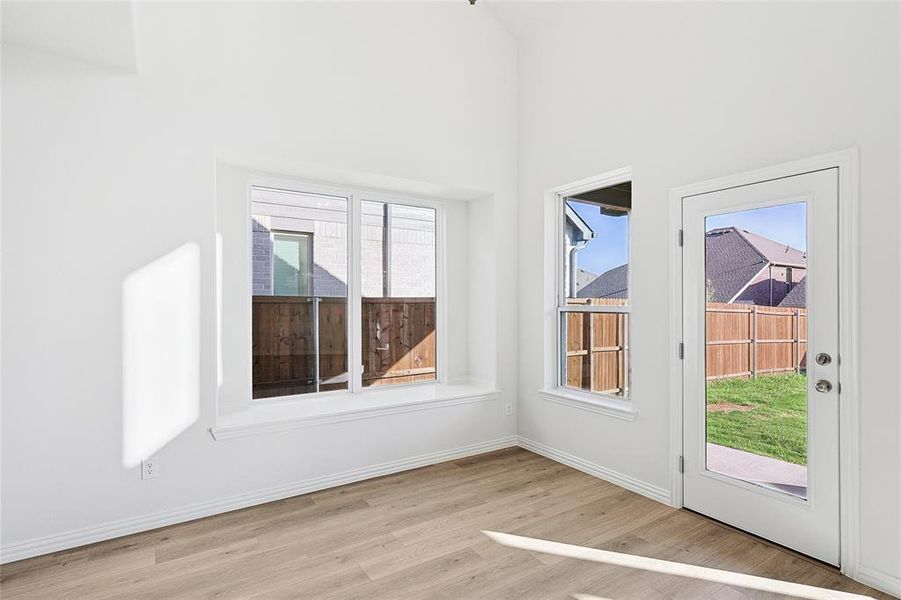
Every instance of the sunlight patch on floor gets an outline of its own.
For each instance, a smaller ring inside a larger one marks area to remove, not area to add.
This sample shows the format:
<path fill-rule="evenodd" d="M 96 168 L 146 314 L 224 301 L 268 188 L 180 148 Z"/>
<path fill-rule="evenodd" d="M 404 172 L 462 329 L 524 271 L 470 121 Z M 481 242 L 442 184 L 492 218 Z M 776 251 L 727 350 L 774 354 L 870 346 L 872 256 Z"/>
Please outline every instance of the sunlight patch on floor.
<path fill-rule="evenodd" d="M 716 583 L 811 600 L 854 600 L 873 599 L 869 596 L 833 590 L 729 571 L 646 557 L 539 539 L 498 532 L 482 530 L 484 534 L 497 543 L 509 547 L 524 550 L 636 569 L 668 575 L 686 577 Z M 593 596 L 575 596 L 581 600 L 595 600 Z"/>

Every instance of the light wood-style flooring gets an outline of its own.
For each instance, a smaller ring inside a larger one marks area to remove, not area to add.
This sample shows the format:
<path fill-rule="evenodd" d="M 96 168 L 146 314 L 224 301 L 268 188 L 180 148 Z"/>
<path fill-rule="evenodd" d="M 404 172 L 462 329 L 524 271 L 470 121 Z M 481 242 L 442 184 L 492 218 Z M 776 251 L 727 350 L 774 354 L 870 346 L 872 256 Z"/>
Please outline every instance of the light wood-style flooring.
<path fill-rule="evenodd" d="M 835 570 L 692 513 L 671 508 L 529 452 L 514 448 L 335 488 L 7 565 L 0 568 L 0 595 L 4 600 L 72 598 L 109 599 L 301 598 L 396 599 L 421 598 L 576 599 L 738 599 L 785 597 L 740 587 L 508 547 L 492 540 L 482 532 L 488 530 L 790 581 L 878 598 L 890 598 L 842 576 Z"/>

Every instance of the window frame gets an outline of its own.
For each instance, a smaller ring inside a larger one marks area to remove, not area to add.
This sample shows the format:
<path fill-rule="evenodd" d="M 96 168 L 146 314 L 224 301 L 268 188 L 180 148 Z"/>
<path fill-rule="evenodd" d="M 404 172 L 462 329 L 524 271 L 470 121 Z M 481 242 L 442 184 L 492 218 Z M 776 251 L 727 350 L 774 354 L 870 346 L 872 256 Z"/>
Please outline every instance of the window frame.
<path fill-rule="evenodd" d="M 632 395 L 631 359 L 632 321 L 633 227 L 634 207 L 629 211 L 628 262 L 627 288 L 629 292 L 629 302 L 627 306 L 603 305 L 567 305 L 565 261 L 565 202 L 567 198 L 586 192 L 633 181 L 631 168 L 625 168 L 582 180 L 546 192 L 548 207 L 545 214 L 553 219 L 553 226 L 546 229 L 546 235 L 553 231 L 553 238 L 546 246 L 550 254 L 546 259 L 546 273 L 548 269 L 547 259 L 554 261 L 551 270 L 554 276 L 546 280 L 546 285 L 551 284 L 554 290 L 545 297 L 553 299 L 549 316 L 553 322 L 546 327 L 546 344 L 545 387 L 541 395 L 547 400 L 629 420 L 633 420 L 636 412 Z M 565 386 L 565 347 L 563 315 L 572 312 L 629 314 L 626 335 L 628 342 L 625 359 L 626 377 L 626 388 L 622 396 L 606 393 L 577 390 Z"/>
<path fill-rule="evenodd" d="M 254 399 L 252 392 L 252 379 L 248 382 L 247 397 L 251 406 L 313 400 L 338 396 L 364 396 L 382 393 L 386 390 L 446 384 L 447 346 L 446 321 L 445 203 L 440 200 L 409 196 L 405 194 L 371 188 L 322 183 L 302 179 L 253 175 L 246 180 L 246 257 L 252 257 L 253 189 L 258 188 L 306 194 L 335 196 L 347 199 L 347 317 L 348 389 L 322 391 Z M 361 242 L 362 218 L 361 204 L 364 200 L 432 209 L 435 213 L 435 295 L 436 375 L 434 380 L 393 384 L 389 386 L 362 386 L 362 246 Z M 251 366 L 253 359 L 251 327 L 246 342 L 245 360 Z M 253 292 L 252 285 L 245 300 L 248 323 L 252 323 L 252 306 Z M 245 276 L 246 281 L 252 281 L 253 271 L 252 260 L 247 260 Z"/>

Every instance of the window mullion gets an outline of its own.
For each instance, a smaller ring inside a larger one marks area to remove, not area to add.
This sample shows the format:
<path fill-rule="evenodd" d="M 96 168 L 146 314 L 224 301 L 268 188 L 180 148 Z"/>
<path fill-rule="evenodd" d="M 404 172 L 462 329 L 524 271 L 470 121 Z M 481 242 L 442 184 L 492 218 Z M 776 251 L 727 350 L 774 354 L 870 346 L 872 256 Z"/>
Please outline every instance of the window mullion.
<path fill-rule="evenodd" d="M 351 342 L 348 360 L 348 369 L 350 377 L 350 389 L 353 394 L 362 390 L 362 373 L 363 369 L 362 348 L 362 298 L 361 287 L 362 283 L 361 270 L 362 259 L 361 244 L 361 199 L 359 194 L 348 194 L 350 201 L 350 210 L 348 228 L 349 232 L 348 239 L 349 272 L 348 283 L 348 336 Z"/>

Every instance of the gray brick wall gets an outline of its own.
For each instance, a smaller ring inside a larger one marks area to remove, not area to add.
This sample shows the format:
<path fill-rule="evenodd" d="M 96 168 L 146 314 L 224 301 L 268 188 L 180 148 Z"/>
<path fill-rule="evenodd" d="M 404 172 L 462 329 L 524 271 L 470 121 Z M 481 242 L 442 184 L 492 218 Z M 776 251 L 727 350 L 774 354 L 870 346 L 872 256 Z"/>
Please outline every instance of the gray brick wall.
<path fill-rule="evenodd" d="M 272 252 L 271 231 L 292 231 L 313 233 L 313 251 L 314 295 L 326 297 L 341 297 L 347 295 L 347 223 L 346 202 L 342 199 L 280 191 L 255 189 L 253 193 L 252 224 L 252 287 L 254 295 L 268 295 L 272 293 L 271 276 Z M 391 296 L 435 296 L 435 216 L 432 210 L 393 205 L 391 227 Z M 362 293 L 364 297 L 383 297 L 383 253 L 384 219 L 382 203 L 363 202 L 361 235 Z"/>
<path fill-rule="evenodd" d="M 314 279 L 314 295 L 325 297 L 341 297 L 347 295 L 347 228 L 345 223 L 316 221 L 313 235 Z"/>
<path fill-rule="evenodd" d="M 252 287 L 254 295 L 268 295 L 272 293 L 271 269 L 272 253 L 269 224 L 269 216 L 261 216 L 253 215 L 252 220 L 252 262 L 253 270 Z"/>
<path fill-rule="evenodd" d="M 421 229 L 410 229 L 394 226 L 392 230 L 391 265 L 391 295 L 397 297 L 427 297 L 435 295 L 435 232 Z"/>
<path fill-rule="evenodd" d="M 361 231 L 361 257 L 362 269 L 361 273 L 362 287 L 361 293 L 363 297 L 381 297 L 383 293 L 383 233 L 384 229 L 382 225 L 367 225 L 364 221 Z"/>

